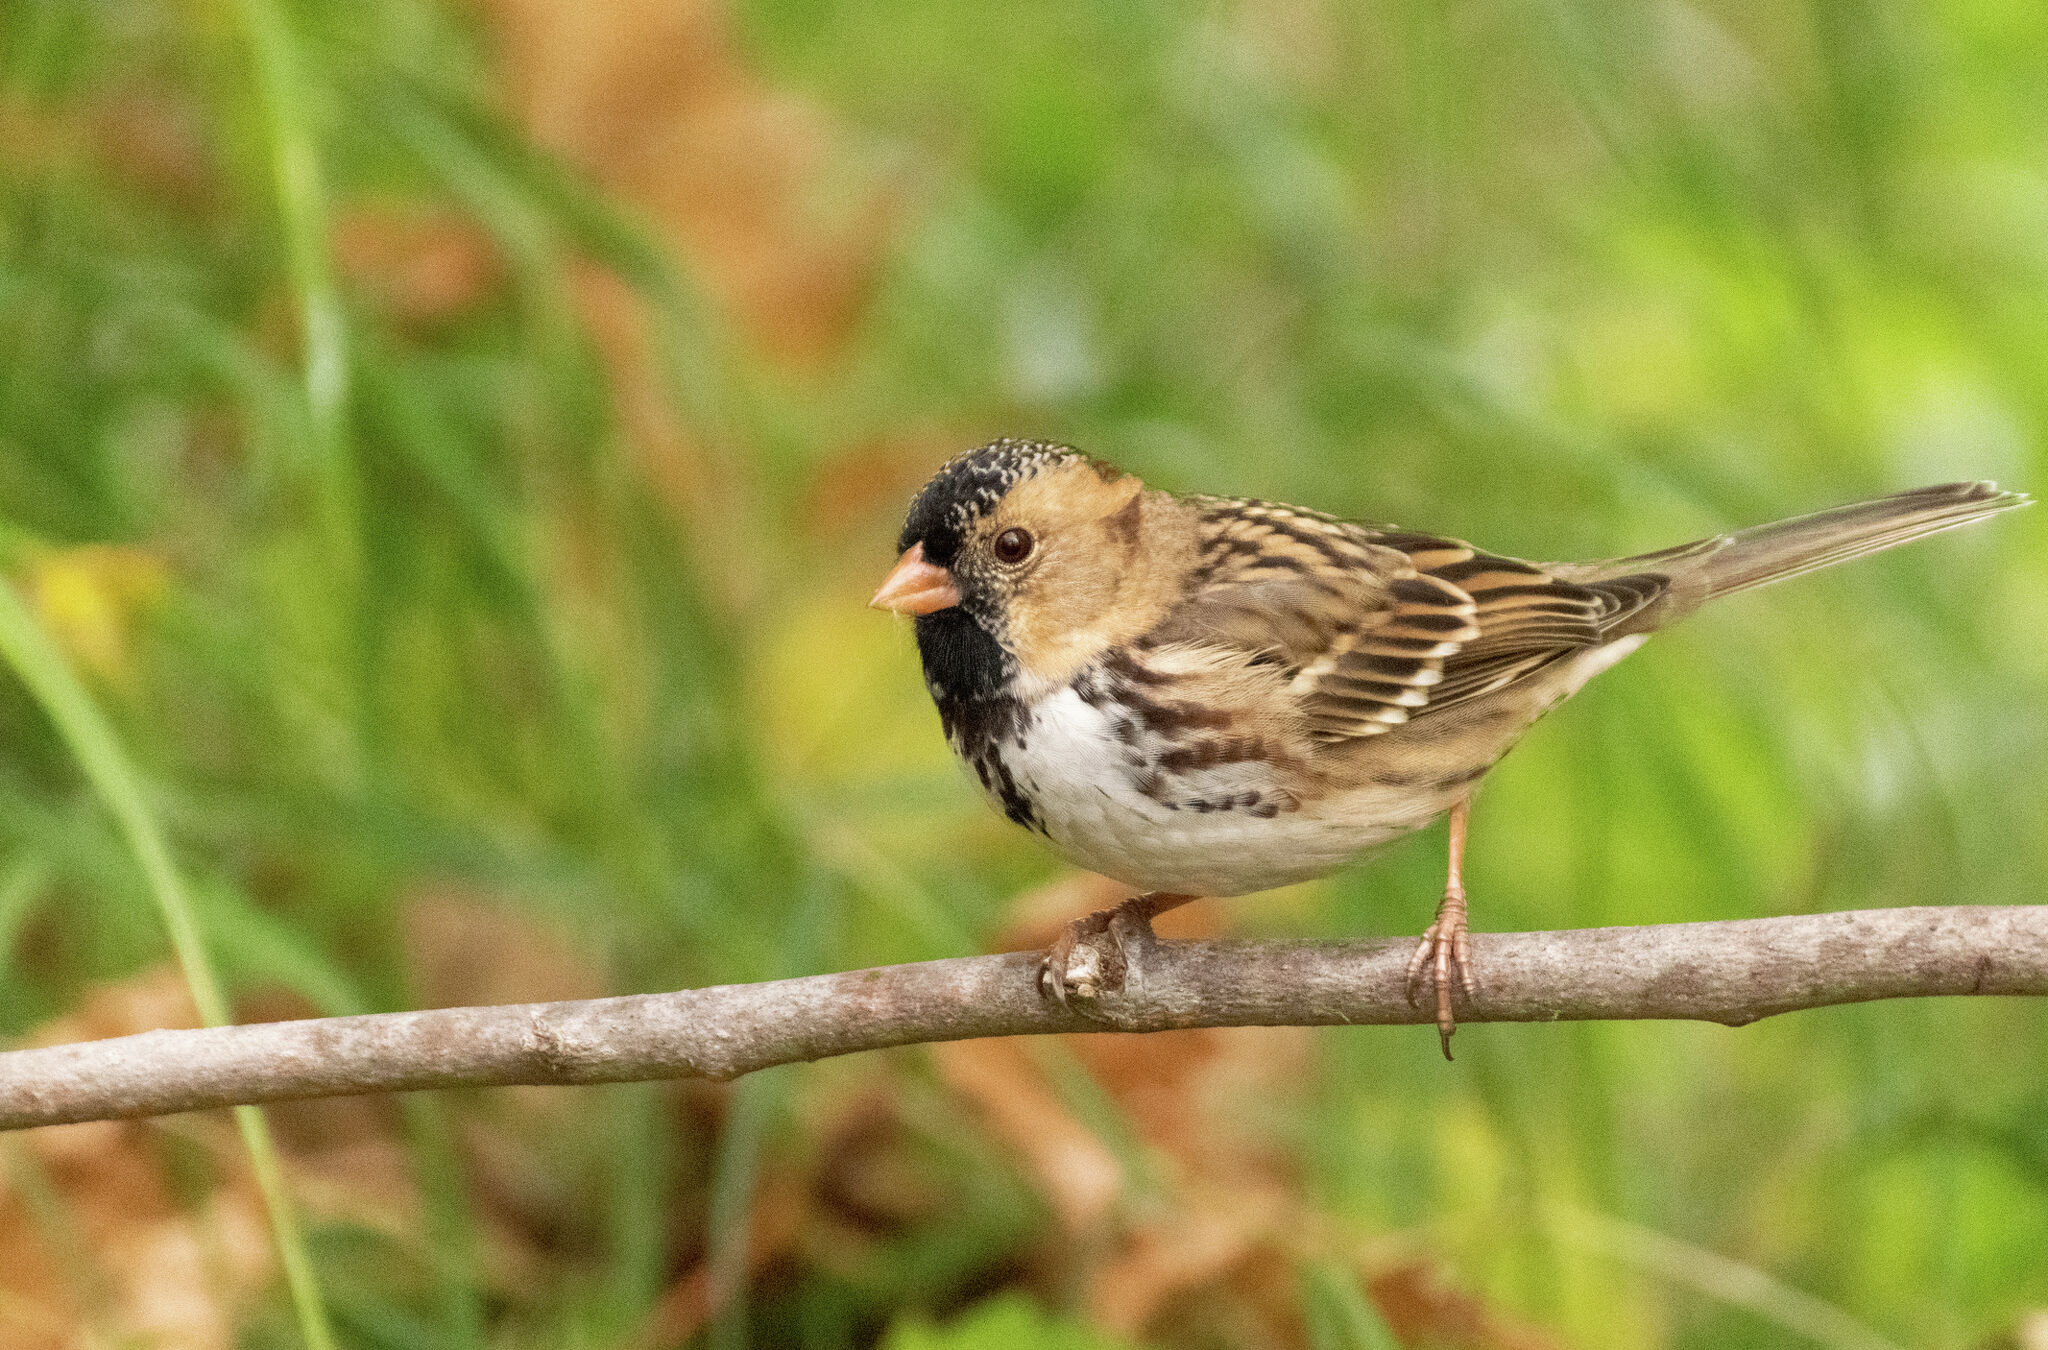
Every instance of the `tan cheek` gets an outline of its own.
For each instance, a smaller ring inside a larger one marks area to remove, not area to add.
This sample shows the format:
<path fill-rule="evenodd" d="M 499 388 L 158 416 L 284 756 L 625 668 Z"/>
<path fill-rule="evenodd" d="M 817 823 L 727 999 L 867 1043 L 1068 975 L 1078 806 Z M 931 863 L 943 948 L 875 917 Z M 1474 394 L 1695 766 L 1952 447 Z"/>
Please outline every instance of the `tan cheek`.
<path fill-rule="evenodd" d="M 1033 669 L 1044 672 L 1094 655 L 1099 642 L 1099 624 L 1118 596 L 1116 571 L 1098 566 L 1098 560 L 1079 557 L 1064 551 L 1049 556 L 1031 574 L 1012 608 L 1012 638 L 1019 655 Z"/>

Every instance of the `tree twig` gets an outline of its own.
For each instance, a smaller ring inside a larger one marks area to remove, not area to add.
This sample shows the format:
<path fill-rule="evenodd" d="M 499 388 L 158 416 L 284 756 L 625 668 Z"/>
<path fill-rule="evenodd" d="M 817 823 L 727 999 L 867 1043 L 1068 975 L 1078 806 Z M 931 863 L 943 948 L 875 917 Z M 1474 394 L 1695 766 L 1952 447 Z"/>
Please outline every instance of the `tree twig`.
<path fill-rule="evenodd" d="M 912 1043 L 1019 1034 L 1237 1026 L 1428 1023 L 1431 999 L 1411 1007 L 1403 985 L 1410 940 L 1318 945 L 1156 941 L 1133 934 L 1128 982 L 1083 1010 L 1062 1010 L 1036 992 L 1036 957 L 1025 953 L 953 959 L 764 983 L 572 1002 L 460 1008 L 175 1031 L 0 1053 L 0 1129 L 170 1113 L 232 1104 L 467 1085 L 598 1083 L 689 1076 L 728 1078 L 774 1065 Z M 1910 908 L 1645 927 L 1474 935 L 1480 998 L 1460 1001 L 1460 1022 L 1694 1018 L 1738 1025 L 1786 1011 L 1881 999 L 1949 995 L 2048 995 L 2048 906 Z"/>

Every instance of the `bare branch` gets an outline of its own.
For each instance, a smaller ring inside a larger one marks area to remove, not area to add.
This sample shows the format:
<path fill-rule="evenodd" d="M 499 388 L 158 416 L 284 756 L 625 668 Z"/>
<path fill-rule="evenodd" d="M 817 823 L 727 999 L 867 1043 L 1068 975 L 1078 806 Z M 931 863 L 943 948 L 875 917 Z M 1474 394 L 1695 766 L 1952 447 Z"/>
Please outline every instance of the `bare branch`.
<path fill-rule="evenodd" d="M 728 1078 L 770 1066 L 904 1044 L 1019 1034 L 1262 1025 L 1402 1024 L 1432 1020 L 1406 1001 L 1403 976 L 1411 941 L 1310 945 L 1154 941 L 1132 934 L 1126 988 L 1099 998 L 1087 1012 L 1062 1010 L 1038 995 L 1032 954 L 962 958 L 762 983 L 586 1001 L 462 1008 L 174 1031 L 0 1054 L 0 1129 L 170 1113 L 233 1104 L 466 1085 L 598 1083 L 689 1076 Z M 1739 1025 L 1785 1011 L 1881 999 L 1949 995 L 2048 995 L 2048 906 L 1907 908 L 1664 926 L 1474 935 L 1480 999 L 1459 1009 L 1461 1022 L 1692 1018 Z"/>

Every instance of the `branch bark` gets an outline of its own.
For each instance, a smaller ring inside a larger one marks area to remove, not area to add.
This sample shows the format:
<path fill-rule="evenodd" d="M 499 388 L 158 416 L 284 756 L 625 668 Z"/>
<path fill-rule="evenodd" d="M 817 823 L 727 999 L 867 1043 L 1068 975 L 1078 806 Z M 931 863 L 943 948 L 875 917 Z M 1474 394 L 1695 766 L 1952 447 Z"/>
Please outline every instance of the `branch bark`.
<path fill-rule="evenodd" d="M 0 1129 L 154 1115 L 244 1103 L 471 1085 L 600 1083 L 691 1076 L 725 1079 L 770 1066 L 904 1044 L 1020 1034 L 1266 1025 L 1408 1024 L 1432 1021 L 1429 998 L 1411 1007 L 1403 983 L 1411 940 L 1318 945 L 1156 941 L 1144 932 L 1126 934 L 1131 969 L 1123 989 L 1066 1011 L 1038 995 L 1033 953 L 961 958 L 762 983 L 573 1002 L 459 1008 L 173 1031 L 0 1053 Z M 1474 935 L 1479 999 L 1458 1001 L 1461 1023 L 1619 1019 L 1693 1019 L 1740 1025 L 1786 1011 L 1881 999 L 1951 995 L 2048 995 L 2048 906 L 1908 908 L 1646 927 Z"/>

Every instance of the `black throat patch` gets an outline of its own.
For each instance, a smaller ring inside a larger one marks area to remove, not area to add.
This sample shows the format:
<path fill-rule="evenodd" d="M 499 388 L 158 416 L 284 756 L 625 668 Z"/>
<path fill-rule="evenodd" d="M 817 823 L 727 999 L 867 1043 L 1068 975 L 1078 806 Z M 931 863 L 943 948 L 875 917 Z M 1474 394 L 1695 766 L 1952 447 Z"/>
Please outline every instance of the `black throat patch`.
<path fill-rule="evenodd" d="M 939 713 L 944 734 L 955 751 L 973 769 L 984 790 L 999 803 L 1009 820 L 1042 833 L 1044 828 L 1032 799 L 1018 784 L 1004 758 L 1005 748 L 1024 749 L 1033 718 L 1029 709 L 1013 691 L 1016 664 L 989 633 L 959 607 L 918 617 L 915 628 L 927 686 Z"/>
<path fill-rule="evenodd" d="M 1069 449 L 1044 442 L 999 440 L 954 458 L 935 474 L 911 504 L 898 544 L 899 552 L 921 544 L 925 562 L 954 571 L 963 598 L 958 605 L 917 618 L 916 635 L 925 677 L 949 742 L 1012 821 L 1043 833 L 1044 826 L 1028 791 L 1017 783 L 1004 752 L 1024 749 L 1032 713 L 1015 692 L 1018 664 L 998 638 L 1003 620 L 998 606 L 978 588 L 973 571 L 959 567 L 961 550 L 975 522 L 996 506 L 1016 484 L 1051 467 L 1086 458 Z"/>

